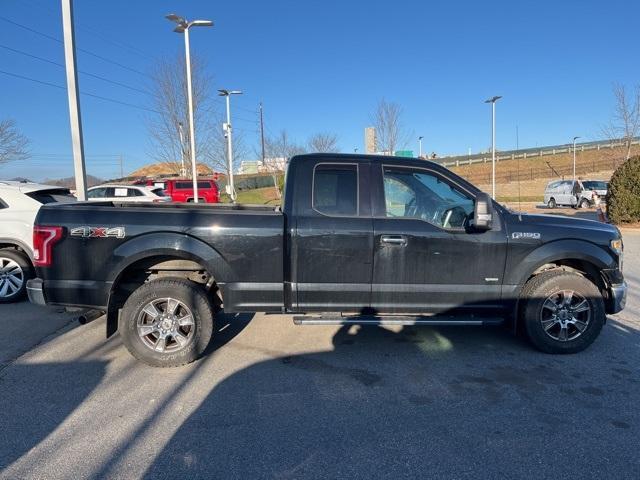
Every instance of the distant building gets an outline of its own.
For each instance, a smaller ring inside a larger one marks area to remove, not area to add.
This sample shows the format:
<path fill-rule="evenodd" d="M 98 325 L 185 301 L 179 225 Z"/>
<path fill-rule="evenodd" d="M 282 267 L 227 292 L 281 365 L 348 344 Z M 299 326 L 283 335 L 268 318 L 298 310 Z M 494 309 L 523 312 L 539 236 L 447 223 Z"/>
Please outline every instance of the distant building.
<path fill-rule="evenodd" d="M 239 174 L 254 174 L 258 173 L 261 165 L 261 161 L 255 160 L 253 161 L 242 161 L 240 165 Z"/>
<path fill-rule="evenodd" d="M 365 148 L 365 154 L 375 154 L 377 151 L 377 147 L 376 136 L 374 127 L 366 127 L 364 132 Z"/>

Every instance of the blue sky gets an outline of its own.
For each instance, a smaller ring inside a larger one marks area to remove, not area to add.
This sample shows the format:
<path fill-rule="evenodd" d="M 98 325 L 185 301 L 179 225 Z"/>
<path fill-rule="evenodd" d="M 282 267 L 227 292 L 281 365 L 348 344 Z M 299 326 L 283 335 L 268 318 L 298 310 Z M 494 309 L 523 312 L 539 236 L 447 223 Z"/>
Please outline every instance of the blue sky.
<path fill-rule="evenodd" d="M 577 134 L 586 140 L 600 138 L 600 128 L 611 116 L 613 105 L 611 88 L 614 81 L 631 86 L 640 82 L 637 26 L 640 2 L 624 1 L 402 1 L 299 1 L 288 0 L 215 2 L 211 1 L 117 0 L 102 1 L 74 0 L 77 47 L 121 63 L 127 70 L 79 51 L 77 68 L 143 90 L 150 83 L 147 75 L 158 57 L 174 56 L 184 48 L 182 39 L 163 16 L 173 11 L 189 18 L 214 19 L 215 28 L 195 30 L 192 35 L 192 50 L 205 57 L 216 88 L 239 88 L 246 94 L 234 98 L 235 129 L 244 129 L 247 143 L 257 143 L 257 104 L 264 103 L 267 134 L 285 129 L 300 142 L 319 130 L 337 133 L 342 151 L 363 150 L 363 131 L 378 100 L 384 97 L 403 106 L 405 125 L 417 135 L 424 135 L 424 149 L 444 155 L 484 150 L 490 145 L 490 109 L 482 101 L 493 95 L 503 95 L 497 114 L 497 148 L 515 148 L 517 124 L 520 147 L 564 143 Z M 0 118 L 13 118 L 32 142 L 33 159 L 0 166 L 0 179 L 21 175 L 36 179 L 72 175 L 72 164 L 66 91 L 0 73 Z M 3 18 L 57 38 L 62 38 L 59 0 L 3 0 L 0 15 L 0 70 L 59 85 L 65 85 L 64 69 L 5 49 L 12 48 L 64 63 L 63 45 L 7 22 Z M 109 178 L 119 174 L 118 156 L 123 155 L 125 173 L 151 161 L 145 121 L 150 112 L 85 96 L 81 100 L 88 173 Z M 80 75 L 80 90 L 144 107 L 152 106 L 145 94 Z"/>

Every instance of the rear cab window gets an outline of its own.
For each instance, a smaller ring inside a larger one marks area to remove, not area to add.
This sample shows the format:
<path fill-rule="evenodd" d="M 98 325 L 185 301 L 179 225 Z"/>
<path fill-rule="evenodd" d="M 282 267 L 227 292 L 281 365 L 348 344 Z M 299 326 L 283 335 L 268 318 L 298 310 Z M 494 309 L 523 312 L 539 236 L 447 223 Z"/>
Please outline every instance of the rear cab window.
<path fill-rule="evenodd" d="M 314 170 L 313 181 L 312 208 L 319 213 L 328 216 L 357 216 L 359 212 L 358 195 L 358 166 L 355 164 L 317 164 Z"/>

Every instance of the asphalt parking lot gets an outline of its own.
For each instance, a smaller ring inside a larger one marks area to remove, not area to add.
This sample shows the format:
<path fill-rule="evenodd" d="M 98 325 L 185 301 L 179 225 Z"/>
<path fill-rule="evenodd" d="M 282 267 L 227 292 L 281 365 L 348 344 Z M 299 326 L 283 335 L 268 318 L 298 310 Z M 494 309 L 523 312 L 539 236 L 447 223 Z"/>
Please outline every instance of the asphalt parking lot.
<path fill-rule="evenodd" d="M 533 351 L 525 342 L 498 328 L 381 328 L 297 327 L 284 315 L 226 316 L 218 320 L 217 335 L 204 359 L 179 369 L 153 369 L 136 362 L 126 351 L 117 336 L 105 342 L 103 320 L 81 326 L 61 310 L 38 308 L 27 303 L 0 307 L 0 413 L 0 478 L 324 478 L 640 478 L 638 399 L 640 395 L 640 231 L 625 233 L 625 274 L 631 286 L 626 311 L 610 318 L 599 339 L 589 350 L 572 356 L 550 356 Z"/>

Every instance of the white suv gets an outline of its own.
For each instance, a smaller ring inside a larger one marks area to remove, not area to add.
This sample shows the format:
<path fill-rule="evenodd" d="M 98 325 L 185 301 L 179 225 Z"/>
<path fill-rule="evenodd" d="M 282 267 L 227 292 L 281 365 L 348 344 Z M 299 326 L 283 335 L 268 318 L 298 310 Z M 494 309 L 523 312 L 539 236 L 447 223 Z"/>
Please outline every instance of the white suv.
<path fill-rule="evenodd" d="M 33 256 L 33 251 L 32 241 L 34 220 L 41 205 L 46 203 L 61 202 L 71 202 L 76 200 L 66 188 L 32 183 L 12 181 L 0 181 L 0 304 L 18 300 L 23 297 L 26 289 L 26 282 L 33 274 L 32 260 Z"/>
<path fill-rule="evenodd" d="M 93 187 L 88 190 L 87 197 L 89 201 L 135 202 L 137 203 L 141 202 L 145 203 L 150 202 L 171 202 L 171 197 L 166 196 L 161 187 L 157 187 L 129 185 L 107 184 Z"/>

